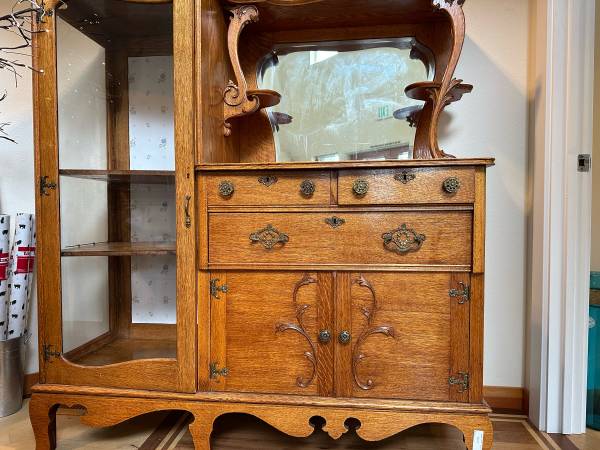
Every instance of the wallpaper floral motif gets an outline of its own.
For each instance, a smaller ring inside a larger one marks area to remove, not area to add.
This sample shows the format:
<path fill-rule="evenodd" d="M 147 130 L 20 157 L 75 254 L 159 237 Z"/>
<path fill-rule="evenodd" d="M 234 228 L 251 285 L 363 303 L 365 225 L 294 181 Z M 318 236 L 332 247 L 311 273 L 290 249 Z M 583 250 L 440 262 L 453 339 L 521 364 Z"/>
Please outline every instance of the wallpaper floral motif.
<path fill-rule="evenodd" d="M 129 58 L 129 132 L 131 156 L 130 167 L 135 170 L 175 170 L 174 147 L 173 78 L 173 56 L 155 56 L 153 57 L 135 57 Z"/>

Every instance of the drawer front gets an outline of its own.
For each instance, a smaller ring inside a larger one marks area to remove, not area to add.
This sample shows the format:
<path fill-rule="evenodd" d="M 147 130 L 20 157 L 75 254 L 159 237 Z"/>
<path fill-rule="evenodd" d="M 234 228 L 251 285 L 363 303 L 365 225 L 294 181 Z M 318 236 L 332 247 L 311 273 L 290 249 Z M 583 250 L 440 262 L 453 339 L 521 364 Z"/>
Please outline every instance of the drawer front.
<path fill-rule="evenodd" d="M 385 169 L 381 170 L 356 170 L 340 171 L 338 182 L 338 197 L 340 205 L 351 205 L 368 204 L 372 205 L 395 204 L 403 204 L 470 203 L 474 202 L 474 169 L 470 167 L 458 167 L 449 169 L 429 168 Z"/>
<path fill-rule="evenodd" d="M 300 205 L 329 205 L 331 200 L 331 177 L 329 171 L 311 172 L 281 172 L 275 171 L 270 173 L 262 172 L 257 172 L 252 175 L 236 173 L 226 173 L 214 174 L 206 176 L 208 201 L 208 206 L 277 206 Z"/>
<path fill-rule="evenodd" d="M 472 211 L 457 210 L 455 211 L 364 212 L 308 213 L 211 213 L 209 219 L 209 263 L 215 265 L 243 266 L 260 264 L 282 266 L 308 265 L 312 266 L 325 265 L 471 265 L 472 234 Z"/>

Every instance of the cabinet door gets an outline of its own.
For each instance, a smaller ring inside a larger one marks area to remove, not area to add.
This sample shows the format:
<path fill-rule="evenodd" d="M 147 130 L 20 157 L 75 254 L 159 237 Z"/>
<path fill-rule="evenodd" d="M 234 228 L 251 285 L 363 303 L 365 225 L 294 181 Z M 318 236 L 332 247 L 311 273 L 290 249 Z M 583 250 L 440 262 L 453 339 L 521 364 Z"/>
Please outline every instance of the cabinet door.
<path fill-rule="evenodd" d="M 203 369 L 210 371 L 210 386 L 213 391 L 296 394 L 330 396 L 333 392 L 333 363 L 334 341 L 331 328 L 333 311 L 333 275 L 329 273 L 277 272 L 212 272 L 211 277 L 211 350 L 210 367 Z M 329 340 L 324 333 L 320 336 L 321 331 L 329 333 Z"/>
<path fill-rule="evenodd" d="M 68 6 L 46 16 L 42 26 L 47 33 L 35 34 L 35 64 L 42 70 L 35 78 L 39 195 L 38 199 L 40 267 L 40 334 L 43 347 L 42 380 L 51 383 L 146 389 L 196 391 L 194 362 L 195 292 L 193 142 L 193 107 L 188 96 L 193 90 L 193 0 L 180 0 L 173 3 L 71 0 Z M 183 29 L 173 30 L 174 22 Z"/>
<path fill-rule="evenodd" d="M 347 344 L 339 344 L 336 348 L 336 395 L 346 397 L 361 397 L 448 401 L 468 401 L 468 393 L 462 386 L 449 384 L 450 376 L 460 380 L 460 373 L 469 373 L 469 313 L 468 296 L 462 297 L 462 288 L 468 286 L 469 274 L 427 273 L 338 273 L 337 278 L 337 333 L 348 332 L 351 337 Z"/>

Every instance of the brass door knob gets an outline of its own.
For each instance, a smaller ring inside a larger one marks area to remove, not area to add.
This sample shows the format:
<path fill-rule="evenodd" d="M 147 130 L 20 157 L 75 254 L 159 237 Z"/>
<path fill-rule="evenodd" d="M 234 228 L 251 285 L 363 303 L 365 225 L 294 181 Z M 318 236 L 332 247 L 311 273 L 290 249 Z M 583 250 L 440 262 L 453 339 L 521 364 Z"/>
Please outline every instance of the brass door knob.
<path fill-rule="evenodd" d="M 316 188 L 315 183 L 311 180 L 307 179 L 302 182 L 300 186 L 300 191 L 303 197 L 311 197 L 314 195 Z"/>
<path fill-rule="evenodd" d="M 321 344 L 326 344 L 330 342 L 331 338 L 331 332 L 328 330 L 321 330 L 319 333 L 319 342 L 323 343 Z"/>
<path fill-rule="evenodd" d="M 354 193 L 358 196 L 362 196 L 366 195 L 369 189 L 369 182 L 363 179 L 357 179 L 353 184 L 353 189 Z"/>
<path fill-rule="evenodd" d="M 235 188 L 233 183 L 232 182 L 227 180 L 228 181 L 222 181 L 219 186 L 219 192 L 222 197 L 227 197 L 225 198 L 231 197 L 234 192 Z"/>
<path fill-rule="evenodd" d="M 339 335 L 338 339 L 340 343 L 345 345 L 351 342 L 351 334 L 349 331 L 345 330 L 339 334 Z"/>
<path fill-rule="evenodd" d="M 455 177 L 451 177 L 446 179 L 443 183 L 443 188 L 446 193 L 452 194 L 457 193 L 461 186 L 460 180 Z"/>

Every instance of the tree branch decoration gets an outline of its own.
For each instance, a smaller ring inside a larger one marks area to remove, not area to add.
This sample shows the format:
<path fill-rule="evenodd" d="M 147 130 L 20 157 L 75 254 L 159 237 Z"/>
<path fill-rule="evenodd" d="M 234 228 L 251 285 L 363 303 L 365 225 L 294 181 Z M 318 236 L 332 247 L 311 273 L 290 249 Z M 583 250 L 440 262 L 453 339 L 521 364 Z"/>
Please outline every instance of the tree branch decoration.
<path fill-rule="evenodd" d="M 8 33 L 18 36 L 19 40 L 17 44 L 10 46 L 0 45 L 0 70 L 7 70 L 13 74 L 15 79 L 15 87 L 18 87 L 18 80 L 21 76 L 20 70 L 26 69 L 37 71 L 30 65 L 21 61 L 20 57 L 31 58 L 31 52 L 27 50 L 32 47 L 32 36 L 37 32 L 44 32 L 34 30 L 34 21 L 41 23 L 47 15 L 52 14 L 52 10 L 46 9 L 44 0 L 17 0 L 12 8 L 10 13 L 0 16 L 0 31 L 5 33 L 0 33 L 0 43 L 7 40 L 2 38 Z M 5 140 L 15 143 L 14 139 L 10 138 L 6 132 L 6 127 L 10 126 L 10 122 L 0 123 L 0 140 Z M 6 99 L 8 94 L 5 90 L 0 96 L 0 103 Z"/>

